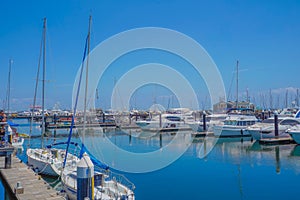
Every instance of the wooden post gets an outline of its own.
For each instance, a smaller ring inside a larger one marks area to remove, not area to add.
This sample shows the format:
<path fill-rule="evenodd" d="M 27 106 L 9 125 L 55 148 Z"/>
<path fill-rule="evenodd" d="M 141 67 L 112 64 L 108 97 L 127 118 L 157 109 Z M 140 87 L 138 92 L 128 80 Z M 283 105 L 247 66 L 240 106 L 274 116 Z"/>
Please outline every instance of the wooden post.
<path fill-rule="evenodd" d="M 279 133 L 278 135 L 278 114 L 276 111 L 274 114 L 274 124 L 275 128 L 274 126 L 275 133 L 275 137 L 278 137 Z"/>
<path fill-rule="evenodd" d="M 159 123 L 161 129 L 162 127 L 162 117 L 160 112 L 159 117 Z"/>
<path fill-rule="evenodd" d="M 206 131 L 206 114 L 207 113 L 203 112 L 203 131 Z"/>
<path fill-rule="evenodd" d="M 8 152 L 5 156 L 5 169 L 11 168 L 11 154 L 8 154 Z"/>
<path fill-rule="evenodd" d="M 161 132 L 159 138 L 160 136 L 160 148 L 162 148 L 162 135 Z"/>

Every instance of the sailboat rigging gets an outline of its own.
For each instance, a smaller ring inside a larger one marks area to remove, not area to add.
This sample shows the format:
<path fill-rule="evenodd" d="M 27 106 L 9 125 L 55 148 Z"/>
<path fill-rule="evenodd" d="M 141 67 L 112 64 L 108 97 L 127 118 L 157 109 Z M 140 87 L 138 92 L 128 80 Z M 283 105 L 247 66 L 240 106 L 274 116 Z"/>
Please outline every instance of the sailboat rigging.
<path fill-rule="evenodd" d="M 43 51 L 42 55 L 43 59 L 43 66 L 42 89 L 42 109 L 41 142 L 41 148 L 35 148 L 37 149 L 28 148 L 26 152 L 28 159 L 28 165 L 32 167 L 38 173 L 47 175 L 52 176 L 60 176 L 64 161 L 65 161 L 65 149 L 48 148 L 44 148 L 43 142 L 45 131 L 45 87 L 46 51 L 46 18 L 44 18 L 43 23 L 43 43 L 42 41 L 43 48 L 41 48 Z M 71 167 L 75 165 L 80 160 L 74 155 L 70 154 L 66 162 Z M 38 81 L 40 66 L 39 64 L 37 79 Z M 37 85 L 36 83 L 35 96 L 37 89 Z M 35 107 L 35 99 L 34 104 L 33 110 Z"/>
<path fill-rule="evenodd" d="M 82 144 L 80 158 L 83 154 L 83 152 L 88 153 L 94 164 L 101 168 L 103 170 L 108 170 L 108 166 L 104 165 L 92 156 L 84 146 L 85 137 L 87 102 L 88 78 L 89 53 L 90 51 L 90 36 L 91 22 L 92 18 L 90 15 L 89 20 L 89 25 L 88 34 L 86 39 L 86 43 L 82 62 L 77 90 L 72 119 L 72 122 L 70 130 L 66 152 L 65 163 L 64 161 L 61 177 L 64 189 L 67 193 L 69 199 L 77 199 L 77 173 L 76 168 L 70 169 L 65 168 L 66 159 L 68 154 L 69 146 L 71 140 L 72 134 L 76 113 L 77 105 L 79 97 L 82 76 L 84 67 L 85 67 L 86 73 L 85 79 L 84 104 L 83 123 Z M 100 200 L 104 199 L 111 200 L 124 199 L 133 200 L 135 199 L 133 191 L 131 189 L 120 182 L 114 177 L 108 175 L 107 173 L 103 172 L 96 171 L 94 177 L 96 181 L 92 185 L 91 191 L 92 199 L 96 199 Z"/>

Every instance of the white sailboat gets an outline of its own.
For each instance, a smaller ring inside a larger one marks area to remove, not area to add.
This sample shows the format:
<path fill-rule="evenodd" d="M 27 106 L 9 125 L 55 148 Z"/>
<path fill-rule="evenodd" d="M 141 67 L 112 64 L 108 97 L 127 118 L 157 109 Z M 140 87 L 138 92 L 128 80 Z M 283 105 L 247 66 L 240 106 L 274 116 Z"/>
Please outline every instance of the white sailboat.
<path fill-rule="evenodd" d="M 60 176 L 63 165 L 64 159 L 67 150 L 61 149 L 54 149 L 44 148 L 42 144 L 42 147 L 43 148 L 28 148 L 26 152 L 28 159 L 28 165 L 32 167 L 37 173 L 46 175 L 51 176 Z M 42 129 L 41 133 L 42 141 L 43 144 L 43 138 L 45 131 L 45 111 L 44 107 L 45 75 L 45 54 L 46 24 L 46 18 L 44 18 L 43 29 L 43 69 L 42 92 Z M 74 155 L 70 154 L 67 158 L 67 167 L 75 167 L 77 162 L 79 162 L 79 158 Z M 35 107 L 35 101 L 34 104 Z"/>
<path fill-rule="evenodd" d="M 252 109 L 244 108 L 238 108 L 239 101 L 238 100 L 238 67 L 239 63 L 237 60 L 236 73 L 237 73 L 236 78 L 236 108 L 229 110 L 227 118 L 225 119 L 223 124 L 214 126 L 213 128 L 213 132 L 215 136 L 220 137 L 235 137 L 252 136 L 248 133 L 250 132 L 245 131 L 247 127 L 252 125 L 259 121 L 259 120 L 255 117 Z"/>
<path fill-rule="evenodd" d="M 7 120 L 5 121 L 7 129 L 7 133 L 9 137 L 11 137 L 10 139 L 12 146 L 18 148 L 22 147 L 22 146 L 24 142 L 24 138 L 19 135 L 18 134 L 15 128 L 11 128 L 10 122 L 9 124 L 10 112 L 10 97 L 11 79 L 11 69 L 13 61 L 12 59 L 9 59 L 9 68 L 8 79 L 6 103 L 7 103 Z"/>
<path fill-rule="evenodd" d="M 125 184 L 130 183 L 125 177 L 122 180 L 115 178 L 117 177 L 119 178 L 123 176 L 113 176 L 110 174 L 108 174 L 107 166 L 103 167 L 92 175 L 94 179 L 94 185 L 92 182 L 92 191 L 93 199 L 98 200 L 123 200 L 121 199 L 133 200 L 135 199 L 134 192 L 133 193 L 134 185 L 132 184 Z M 69 199 L 77 199 L 77 171 L 78 167 L 84 166 L 84 164 L 89 163 L 89 166 L 94 166 L 89 157 L 85 152 L 81 160 L 78 164 L 77 162 L 76 168 L 71 169 L 69 168 L 64 168 L 61 177 L 63 187 L 67 194 Z M 88 74 L 88 59 L 90 47 L 90 37 L 91 19 L 90 15 L 89 22 L 89 28 L 87 40 L 87 48 L 86 71 L 84 109 L 83 131 L 82 142 L 84 144 L 86 118 L 87 102 L 87 96 Z M 75 104 L 73 116 L 75 116 L 78 97 Z M 79 85 L 77 90 L 77 94 L 79 93 L 80 85 Z M 69 142 L 72 133 L 70 129 Z M 84 64 L 83 62 L 81 70 L 83 70 Z M 85 150 L 84 145 L 81 150 Z M 127 183 L 123 182 L 124 179 Z M 68 146 L 67 149 L 68 152 Z"/>

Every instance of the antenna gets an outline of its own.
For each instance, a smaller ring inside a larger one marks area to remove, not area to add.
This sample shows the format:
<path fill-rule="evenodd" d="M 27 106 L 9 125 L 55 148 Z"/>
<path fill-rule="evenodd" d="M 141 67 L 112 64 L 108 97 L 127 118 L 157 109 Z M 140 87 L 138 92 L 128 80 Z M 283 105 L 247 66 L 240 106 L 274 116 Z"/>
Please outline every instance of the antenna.
<path fill-rule="evenodd" d="M 238 92 L 238 88 L 239 84 L 238 86 L 239 82 L 238 73 L 239 68 L 238 70 L 239 62 L 237 59 L 236 68 L 236 108 L 238 108 L 239 97 L 237 96 L 239 96 Z"/>

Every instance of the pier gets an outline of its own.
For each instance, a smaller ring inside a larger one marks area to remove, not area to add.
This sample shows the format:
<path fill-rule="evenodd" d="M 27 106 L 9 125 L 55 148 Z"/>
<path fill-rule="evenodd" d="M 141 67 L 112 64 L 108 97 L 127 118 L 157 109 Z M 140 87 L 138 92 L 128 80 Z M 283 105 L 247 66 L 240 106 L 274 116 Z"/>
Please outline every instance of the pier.
<path fill-rule="evenodd" d="M 35 199 L 44 200 L 61 200 L 65 199 L 64 197 L 59 195 L 58 192 L 51 188 L 51 186 L 47 183 L 38 175 L 33 172 L 27 165 L 23 163 L 15 156 L 11 156 L 11 164 L 10 168 L 4 168 L 5 162 L 4 157 L 0 157 L 0 174 L 2 179 L 5 186 L 13 197 L 18 200 L 31 200 Z"/>

